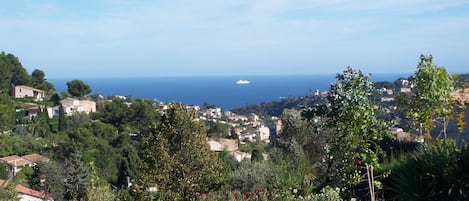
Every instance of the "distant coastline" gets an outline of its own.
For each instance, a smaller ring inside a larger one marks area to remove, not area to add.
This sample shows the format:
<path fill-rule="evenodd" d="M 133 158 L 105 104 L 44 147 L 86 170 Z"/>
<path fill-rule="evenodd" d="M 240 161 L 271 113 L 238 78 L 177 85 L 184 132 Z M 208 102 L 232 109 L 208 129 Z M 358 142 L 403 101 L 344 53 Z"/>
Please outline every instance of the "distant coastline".
<path fill-rule="evenodd" d="M 335 75 L 330 74 L 326 75 L 295 75 L 275 76 L 271 75 L 265 76 L 217 76 L 195 77 L 155 77 L 133 78 L 83 78 L 82 80 L 91 86 L 92 94 L 100 94 L 106 96 L 116 95 L 131 96 L 133 99 L 140 98 L 166 102 L 170 101 L 179 102 L 190 105 L 201 105 L 205 102 L 211 103 L 229 110 L 236 107 L 240 107 L 246 105 L 279 100 L 279 97 L 300 96 L 305 96 L 315 89 L 322 91 L 328 90 L 331 83 L 335 81 Z M 401 74 L 380 74 L 372 75 L 372 81 L 393 81 L 400 77 L 407 78 L 411 74 Z M 55 85 L 57 92 L 66 91 L 66 82 L 72 79 L 62 78 L 50 78 L 49 81 Z M 240 87 L 235 83 L 240 80 L 246 80 L 250 82 Z"/>

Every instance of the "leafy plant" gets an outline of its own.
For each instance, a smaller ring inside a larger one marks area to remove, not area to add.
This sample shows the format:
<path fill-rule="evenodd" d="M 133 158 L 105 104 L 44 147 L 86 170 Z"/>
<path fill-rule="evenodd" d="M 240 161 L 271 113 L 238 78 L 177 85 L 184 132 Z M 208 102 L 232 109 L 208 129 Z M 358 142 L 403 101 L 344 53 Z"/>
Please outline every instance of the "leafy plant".
<path fill-rule="evenodd" d="M 459 149 L 452 140 L 447 141 L 436 141 L 432 144 L 424 147 L 409 156 L 402 159 L 401 163 L 391 170 L 391 183 L 389 187 L 398 200 L 469 200 L 469 172 L 466 171 L 469 169 L 469 148 L 467 144 L 463 147 Z"/>

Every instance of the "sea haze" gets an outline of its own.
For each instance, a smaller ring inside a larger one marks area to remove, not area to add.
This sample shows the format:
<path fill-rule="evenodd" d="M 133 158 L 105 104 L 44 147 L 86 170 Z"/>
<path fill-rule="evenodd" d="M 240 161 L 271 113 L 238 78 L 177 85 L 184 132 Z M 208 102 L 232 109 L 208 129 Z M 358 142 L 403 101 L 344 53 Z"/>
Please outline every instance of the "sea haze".
<path fill-rule="evenodd" d="M 171 101 L 178 102 L 190 105 L 201 105 L 205 102 L 211 103 L 229 110 L 230 109 L 250 104 L 273 101 L 290 96 L 304 96 L 317 89 L 321 91 L 328 90 L 331 83 L 335 81 L 335 75 L 290 75 L 286 76 L 221 76 L 199 77 L 166 77 L 144 78 L 85 78 L 81 79 L 92 88 L 92 94 L 100 94 L 105 96 L 116 95 L 131 96 L 133 99 L 140 98 L 167 102 Z M 400 77 L 408 77 L 410 74 L 379 74 L 371 76 L 373 81 L 393 81 Z M 48 79 L 56 88 L 58 92 L 67 90 L 66 82 L 72 79 L 58 78 Z M 249 80 L 251 84 L 235 84 L 239 80 Z"/>

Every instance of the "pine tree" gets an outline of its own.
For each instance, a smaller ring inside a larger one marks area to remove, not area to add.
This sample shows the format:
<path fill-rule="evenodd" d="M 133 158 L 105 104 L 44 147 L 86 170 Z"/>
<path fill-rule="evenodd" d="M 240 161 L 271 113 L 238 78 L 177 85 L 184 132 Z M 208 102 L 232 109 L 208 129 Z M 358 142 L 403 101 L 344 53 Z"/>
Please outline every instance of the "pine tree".
<path fill-rule="evenodd" d="M 206 141 L 206 134 L 204 126 L 196 121 L 194 114 L 181 105 L 173 104 L 163 117 L 161 124 L 153 127 L 149 135 L 143 138 L 142 145 L 142 155 L 143 167 L 141 172 L 140 185 L 147 196 L 154 195 L 158 198 L 163 199 L 182 200 L 189 200 L 197 192 L 205 192 L 218 189 L 223 181 L 223 168 L 215 153 L 211 152 Z M 153 189 L 153 193 L 147 193 L 149 189 Z M 148 200 L 151 197 L 141 197 Z"/>

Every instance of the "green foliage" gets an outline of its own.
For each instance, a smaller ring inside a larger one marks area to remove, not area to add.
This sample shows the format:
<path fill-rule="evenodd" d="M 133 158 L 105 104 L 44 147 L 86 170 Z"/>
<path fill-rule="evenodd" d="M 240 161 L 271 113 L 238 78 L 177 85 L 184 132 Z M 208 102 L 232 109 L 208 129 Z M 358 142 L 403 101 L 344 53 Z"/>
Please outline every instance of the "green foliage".
<path fill-rule="evenodd" d="M 30 179 L 31 183 L 29 185 L 37 190 L 42 191 L 47 194 L 49 194 L 53 197 L 55 201 L 60 201 L 64 200 L 65 193 L 64 180 L 65 176 L 64 167 L 59 163 L 53 160 L 46 162 L 41 162 L 36 165 L 34 169 L 34 173 L 32 178 Z M 44 183 L 41 184 L 40 178 L 45 178 Z"/>
<path fill-rule="evenodd" d="M 9 178 L 9 174 L 8 167 L 5 163 L 0 163 L 0 179 L 7 180 Z"/>
<path fill-rule="evenodd" d="M 228 137 L 228 125 L 226 124 L 218 123 L 214 123 L 208 127 L 210 128 L 207 131 L 207 135 L 210 137 Z M 208 123 L 210 124 L 210 122 Z"/>
<path fill-rule="evenodd" d="M 461 148 L 456 147 L 453 141 L 450 140 L 446 141 L 436 141 L 432 144 L 421 148 L 420 150 L 405 157 L 391 169 L 391 173 L 390 177 L 391 181 L 389 188 L 394 192 L 394 196 L 399 200 L 465 200 L 469 199 L 469 174 L 467 171 L 469 168 L 469 146 L 466 145 Z"/>
<path fill-rule="evenodd" d="M 15 109 L 13 100 L 7 95 L 5 94 L 0 94 L 0 132 L 11 130 L 13 128 L 15 121 Z"/>
<path fill-rule="evenodd" d="M 34 137 L 30 135 L 19 135 L 14 134 L 10 135 L 0 135 L 0 144 L 3 146 L 0 146 L 0 156 L 19 155 L 24 155 L 34 153 L 38 153 L 45 149 L 48 144 L 50 144 L 47 139 L 39 138 Z"/>
<path fill-rule="evenodd" d="M 308 97 L 308 99 L 301 97 L 300 98 L 294 97 L 288 97 L 278 101 L 268 102 L 263 102 L 258 104 L 248 105 L 239 108 L 235 108 L 231 110 L 233 112 L 237 114 L 246 115 L 253 113 L 257 114 L 261 116 L 278 116 L 282 115 L 283 111 L 288 108 L 293 109 L 300 109 L 300 105 L 306 105 L 305 100 L 309 100 L 315 103 L 319 103 L 321 98 L 319 97 Z"/>
<path fill-rule="evenodd" d="M 17 85 L 25 85 L 29 84 L 30 80 L 30 78 L 26 71 L 26 70 L 22 65 L 17 57 L 12 54 L 6 54 L 3 52 L 1 52 L 0 57 L 0 94 L 7 94 L 8 96 L 10 89 L 10 84 Z"/>
<path fill-rule="evenodd" d="M 187 199 L 196 192 L 206 192 L 220 188 L 223 181 L 223 168 L 215 153 L 211 152 L 206 141 L 206 135 L 204 127 L 200 123 L 195 121 L 194 113 L 190 112 L 187 108 L 181 105 L 172 104 L 167 112 L 162 118 L 162 122 L 151 130 L 150 134 L 142 139 L 142 147 L 141 154 L 143 164 L 139 181 L 141 186 L 145 189 L 149 187 L 155 187 L 158 189 L 154 195 L 161 199 L 175 199 L 173 200 Z M 147 193 L 143 197 L 152 195 Z"/>
<path fill-rule="evenodd" d="M 344 188 L 350 188 L 355 186 L 361 182 L 365 175 L 361 174 L 359 168 L 362 161 L 366 166 L 368 182 L 372 201 L 375 199 L 374 192 L 374 184 L 373 167 L 378 165 L 379 157 L 384 155 L 378 143 L 388 131 L 389 124 L 383 120 L 377 118 L 371 98 L 372 94 L 376 93 L 373 84 L 370 80 L 370 75 L 366 76 L 361 72 L 348 67 L 343 74 L 338 74 L 336 82 L 331 85 L 329 94 L 327 98 L 328 104 L 318 109 L 318 107 L 308 108 L 303 112 L 304 116 L 308 118 L 312 121 L 316 118 L 326 118 L 326 127 L 332 129 L 332 135 L 328 140 L 328 144 L 330 148 L 330 155 L 325 159 L 339 161 L 334 168 L 328 167 L 329 170 L 337 169 L 337 173 L 332 175 L 336 175 L 332 182 Z M 334 164 L 329 161 L 328 164 Z"/>
<path fill-rule="evenodd" d="M 116 196 L 113 193 L 110 185 L 106 181 L 99 177 L 97 173 L 93 163 L 90 163 L 90 185 L 87 187 L 86 192 L 86 197 L 81 201 L 114 201 Z"/>
<path fill-rule="evenodd" d="M 327 187 L 323 188 L 319 194 L 314 194 L 312 195 L 310 200 L 313 201 L 342 201 L 342 199 L 340 196 L 340 191 L 336 189 L 331 188 L 330 186 L 325 186 Z"/>
<path fill-rule="evenodd" d="M 118 129 L 119 133 L 123 132 L 125 128 L 125 126 L 129 121 L 131 112 L 129 108 L 125 103 L 124 100 L 118 98 L 114 98 L 113 100 L 105 105 L 103 110 L 100 111 L 100 120 L 106 123 L 110 124 L 114 126 Z M 142 109 L 147 108 L 145 107 L 134 106 L 134 107 L 138 107 Z M 138 114 L 138 111 L 132 111 L 136 113 L 133 114 Z M 140 109 L 140 112 L 147 112 L 145 111 L 141 111 Z M 137 119 L 141 119 L 139 116 Z M 151 122 L 146 122 L 149 123 Z"/>
<path fill-rule="evenodd" d="M 11 183 L 10 185 L 4 188 L 3 186 L 1 187 L 0 188 L 0 200 L 5 201 L 19 201 L 19 197 L 17 191 L 15 189 L 16 184 L 15 183 Z"/>
<path fill-rule="evenodd" d="M 242 192 L 252 192 L 256 190 L 263 189 L 270 189 L 273 187 L 271 186 L 276 180 L 276 176 L 269 163 L 267 162 L 259 162 L 243 161 L 240 165 L 236 170 L 229 174 L 228 181 L 232 189 L 236 189 Z"/>
<path fill-rule="evenodd" d="M 68 93 L 71 95 L 75 97 L 83 97 L 88 94 L 91 93 L 91 89 L 89 85 L 85 84 L 82 80 L 72 80 L 68 82 L 67 81 Z"/>
<path fill-rule="evenodd" d="M 412 106 L 408 112 L 408 115 L 418 124 L 422 123 L 425 130 L 426 135 L 430 137 L 430 131 L 433 129 L 435 120 L 440 117 L 446 117 L 445 121 L 449 120 L 450 115 L 452 111 L 451 97 L 450 92 L 454 91 L 455 82 L 452 76 L 447 73 L 444 67 L 438 67 L 433 63 L 433 59 L 431 55 L 428 57 L 421 55 L 420 59 L 421 59 L 416 71 L 414 81 L 416 85 L 417 92 L 411 102 Z"/>
<path fill-rule="evenodd" d="M 65 168 L 65 178 L 64 180 L 65 194 L 64 198 L 67 200 L 75 199 L 79 200 L 83 198 L 86 194 L 86 190 L 88 186 L 90 181 L 89 174 L 89 166 L 85 164 L 82 160 L 80 155 L 74 152 L 65 162 L 64 166 Z"/>
<path fill-rule="evenodd" d="M 47 81 L 45 77 L 45 73 L 42 70 L 36 69 L 31 73 L 31 83 L 30 85 L 35 88 L 40 89 L 44 91 L 49 94 L 51 94 L 55 92 L 55 88 L 54 87 L 51 83 Z"/>
<path fill-rule="evenodd" d="M 14 178 L 15 183 L 28 184 L 29 180 L 30 177 L 31 179 L 31 175 L 35 174 L 34 173 L 34 169 L 32 167 L 28 166 L 23 168 L 18 172 Z"/>
<path fill-rule="evenodd" d="M 129 117 L 128 118 L 130 123 L 137 132 L 137 133 L 141 135 L 145 135 L 148 131 L 150 127 L 150 126 L 153 122 L 157 122 L 159 120 L 160 116 L 156 111 L 155 106 L 154 108 L 151 101 L 140 99 L 136 99 L 130 106 L 128 113 L 129 113 Z M 119 124 L 121 124 L 126 123 L 124 117 L 121 123 L 120 121 Z M 111 109 L 110 106 L 106 109 Z"/>
<path fill-rule="evenodd" d="M 285 191 L 291 189 L 295 189 L 299 192 L 296 194 L 304 196 L 309 195 L 312 191 L 314 187 L 312 183 L 314 179 L 314 177 L 311 166 L 310 166 L 302 153 L 292 154 L 284 153 L 283 150 L 277 149 L 270 155 L 272 156 L 270 164 L 272 169 L 276 176 L 276 178 L 272 185 L 274 189 Z"/>
<path fill-rule="evenodd" d="M 58 130 L 61 131 L 62 131 L 66 130 L 67 126 L 66 118 L 64 109 L 62 105 L 63 104 L 59 104 L 59 108 L 58 121 Z"/>

